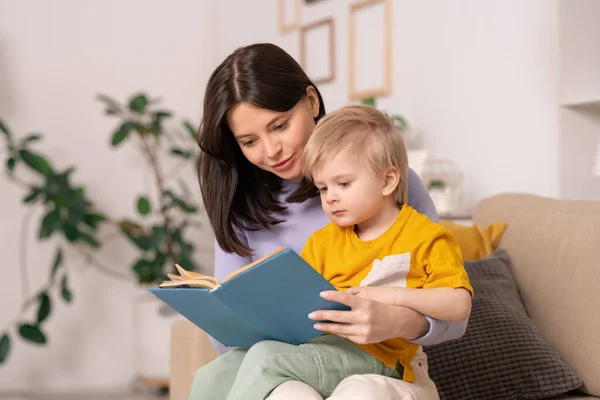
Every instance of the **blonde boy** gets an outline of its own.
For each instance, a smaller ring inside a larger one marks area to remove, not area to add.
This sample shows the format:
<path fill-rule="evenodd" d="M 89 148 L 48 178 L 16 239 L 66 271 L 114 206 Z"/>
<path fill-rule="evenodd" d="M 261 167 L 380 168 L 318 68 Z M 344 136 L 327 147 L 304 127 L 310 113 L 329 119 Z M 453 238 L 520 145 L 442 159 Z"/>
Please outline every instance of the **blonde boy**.
<path fill-rule="evenodd" d="M 320 193 L 324 210 L 333 221 L 309 237 L 301 256 L 339 290 L 349 289 L 358 296 L 404 306 L 440 320 L 465 320 L 469 315 L 472 290 L 463 266 L 460 250 L 451 234 L 407 205 L 407 157 L 403 141 L 388 118 L 373 108 L 362 106 L 353 106 L 331 113 L 320 121 L 304 149 L 303 162 L 305 175 L 314 182 Z M 416 376 L 410 364 L 420 346 L 400 338 L 386 340 L 380 343 L 362 345 L 336 335 L 324 335 L 299 346 L 273 341 L 260 342 L 249 348 L 234 348 L 197 371 L 195 381 L 209 383 L 200 394 L 200 399 L 264 399 L 276 387 L 288 380 L 301 381 L 313 387 L 321 396 L 329 397 L 338 384 L 350 375 L 377 374 L 413 382 Z M 236 377 L 233 387 L 220 389 L 219 380 L 232 375 Z"/>
<path fill-rule="evenodd" d="M 302 252 L 302 257 L 339 290 L 349 290 L 356 295 L 411 308 L 425 315 L 442 320 L 463 320 L 469 317 L 472 291 L 464 266 L 459 245 L 450 232 L 417 212 L 407 204 L 407 154 L 401 135 L 396 131 L 391 120 L 376 109 L 366 106 L 349 106 L 329 114 L 320 121 L 304 149 L 303 158 L 304 175 L 313 181 L 320 193 L 323 209 L 333 222 L 311 235 Z M 411 382 L 415 377 L 410 363 L 420 346 L 397 337 L 374 344 L 357 345 L 390 368 L 396 368 L 398 362 L 403 370 L 403 380 Z"/>

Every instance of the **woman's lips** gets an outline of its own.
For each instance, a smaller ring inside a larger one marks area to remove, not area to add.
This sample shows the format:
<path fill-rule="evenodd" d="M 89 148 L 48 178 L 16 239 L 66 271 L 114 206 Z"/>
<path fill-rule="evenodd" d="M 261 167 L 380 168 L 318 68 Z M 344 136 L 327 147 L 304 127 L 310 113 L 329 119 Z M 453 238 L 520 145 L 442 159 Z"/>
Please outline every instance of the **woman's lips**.
<path fill-rule="evenodd" d="M 291 156 L 285 160 L 276 164 L 272 165 L 271 168 L 278 171 L 286 170 L 288 168 L 292 165 L 292 161 L 294 157 L 294 155 Z"/>

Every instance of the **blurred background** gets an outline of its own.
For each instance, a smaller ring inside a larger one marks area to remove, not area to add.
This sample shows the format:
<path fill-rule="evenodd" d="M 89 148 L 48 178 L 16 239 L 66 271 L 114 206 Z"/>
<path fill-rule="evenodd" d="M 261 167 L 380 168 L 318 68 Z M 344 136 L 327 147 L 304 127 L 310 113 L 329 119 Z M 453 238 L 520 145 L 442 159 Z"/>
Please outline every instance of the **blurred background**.
<path fill-rule="evenodd" d="M 158 1 L 0 0 L 0 170 L 0 246 L 2 279 L 0 293 L 0 394 L 118 392 L 139 387 L 165 387 L 168 376 L 169 328 L 174 318 L 146 293 L 173 259 L 183 259 L 185 265 L 211 274 L 213 238 L 202 211 L 194 163 L 197 150 L 191 134 L 200 123 L 205 84 L 214 68 L 237 47 L 257 42 L 271 42 L 284 48 L 305 67 L 322 92 L 328 111 L 363 100 L 398 118 L 410 140 L 411 164 L 420 175 L 446 217 L 468 220 L 479 200 L 501 192 L 521 192 L 566 199 L 600 199 L 600 114 L 600 2 L 593 0 L 392 0 L 390 11 L 354 7 L 356 0 L 193 0 Z M 390 72 L 389 85 L 385 86 L 385 68 Z"/>

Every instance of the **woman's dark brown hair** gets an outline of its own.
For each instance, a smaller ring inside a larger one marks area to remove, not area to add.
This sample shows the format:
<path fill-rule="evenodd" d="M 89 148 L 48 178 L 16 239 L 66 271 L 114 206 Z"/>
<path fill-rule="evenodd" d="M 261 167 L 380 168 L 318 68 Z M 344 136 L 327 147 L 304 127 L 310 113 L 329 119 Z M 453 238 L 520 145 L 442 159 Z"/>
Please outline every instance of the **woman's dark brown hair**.
<path fill-rule="evenodd" d="M 277 193 L 282 187 L 281 178 L 257 167 L 248 161 L 237 144 L 227 122 L 227 112 L 237 103 L 246 102 L 260 108 L 281 112 L 290 111 L 306 94 L 306 88 L 314 86 L 320 102 L 319 114 L 315 121 L 325 115 L 324 104 L 320 93 L 297 62 L 282 49 L 272 44 L 255 44 L 238 49 L 225 59 L 212 74 L 207 85 L 203 109 L 203 120 L 199 129 L 198 142 L 201 150 L 198 172 L 203 201 L 218 244 L 224 251 L 244 256 L 251 255 L 251 249 L 238 238 L 234 229 L 249 230 L 267 229 L 273 225 L 284 221 L 273 218 L 272 213 L 282 211 L 286 208 L 277 201 Z M 308 185 L 304 182 L 300 196 L 294 196 L 296 200 L 307 197 Z"/>

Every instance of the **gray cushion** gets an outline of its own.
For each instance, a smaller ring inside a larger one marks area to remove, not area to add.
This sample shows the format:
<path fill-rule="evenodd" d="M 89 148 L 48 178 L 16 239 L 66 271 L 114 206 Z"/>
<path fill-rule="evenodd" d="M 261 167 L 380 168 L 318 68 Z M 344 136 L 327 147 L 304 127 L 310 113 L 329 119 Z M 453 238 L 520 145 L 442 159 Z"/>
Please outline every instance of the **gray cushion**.
<path fill-rule="evenodd" d="M 425 348 L 429 360 L 430 376 L 437 385 L 441 399 L 492 399 L 496 400 L 531 399 L 542 399 L 559 395 L 581 387 L 581 381 L 553 347 L 547 343 L 542 334 L 527 315 L 511 272 L 510 259 L 506 250 L 498 250 L 483 260 L 466 262 L 465 267 L 475 292 L 470 320 L 465 335 L 460 339 Z"/>

